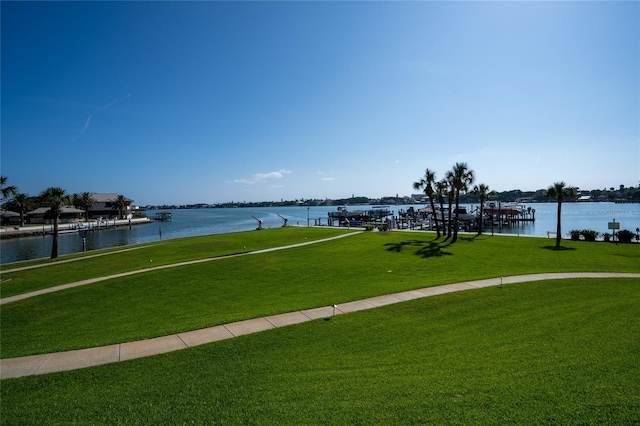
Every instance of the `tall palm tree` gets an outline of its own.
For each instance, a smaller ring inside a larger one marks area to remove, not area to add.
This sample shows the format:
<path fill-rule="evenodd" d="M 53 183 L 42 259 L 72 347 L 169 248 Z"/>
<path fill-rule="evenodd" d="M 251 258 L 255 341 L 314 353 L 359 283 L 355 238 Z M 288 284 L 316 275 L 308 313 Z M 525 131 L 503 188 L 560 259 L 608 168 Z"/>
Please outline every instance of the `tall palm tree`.
<path fill-rule="evenodd" d="M 73 205 L 77 208 L 85 210 L 85 219 L 88 223 L 89 219 L 89 210 L 96 202 L 95 198 L 94 198 L 92 193 L 88 192 L 84 192 L 79 194 L 73 194 L 72 198 L 73 200 Z"/>
<path fill-rule="evenodd" d="M 484 210 L 484 200 L 488 200 L 490 192 L 489 186 L 484 184 L 480 184 L 474 186 L 471 192 L 474 195 L 480 197 L 480 212 L 479 210 L 480 221 L 478 227 L 478 235 L 482 235 L 482 230 Z"/>
<path fill-rule="evenodd" d="M 561 234 L 561 210 L 562 202 L 566 199 L 571 198 L 575 198 L 577 193 L 577 188 L 573 187 L 566 186 L 565 182 L 561 181 L 562 182 L 556 182 L 545 191 L 545 196 L 549 198 L 557 199 L 557 219 L 556 242 L 556 248 L 560 248 Z"/>
<path fill-rule="evenodd" d="M 7 177 L 5 176 L 0 176 L 0 187 L 1 199 L 5 199 L 12 195 L 16 194 L 17 192 L 17 187 L 12 185 L 8 186 L 6 185 L 7 181 Z"/>
<path fill-rule="evenodd" d="M 452 242 L 453 243 L 457 242 L 459 222 L 459 203 L 460 193 L 468 191 L 470 185 L 474 182 L 475 178 L 474 172 L 468 168 L 467 163 L 456 163 L 451 172 L 451 180 L 455 193 L 455 215 L 454 232 Z"/>
<path fill-rule="evenodd" d="M 438 222 L 437 213 L 435 209 L 434 196 L 434 192 L 433 184 L 436 182 L 435 177 L 435 172 L 434 172 L 427 168 L 423 177 L 418 181 L 413 183 L 413 188 L 416 190 L 423 190 L 425 194 L 429 197 L 432 213 L 434 219 L 437 232 L 437 240 L 441 236 L 439 227 L 438 226 Z"/>
<path fill-rule="evenodd" d="M 113 204 L 114 207 L 119 210 L 120 218 L 124 217 L 123 216 L 123 209 L 130 204 L 128 200 L 122 195 L 117 195 L 116 199 Z"/>
<path fill-rule="evenodd" d="M 58 236 L 59 218 L 63 208 L 71 202 L 71 198 L 67 195 L 65 190 L 59 187 L 50 187 L 41 193 L 41 198 L 42 202 L 48 205 L 51 213 L 54 217 L 54 226 L 51 259 L 54 259 L 58 257 Z"/>

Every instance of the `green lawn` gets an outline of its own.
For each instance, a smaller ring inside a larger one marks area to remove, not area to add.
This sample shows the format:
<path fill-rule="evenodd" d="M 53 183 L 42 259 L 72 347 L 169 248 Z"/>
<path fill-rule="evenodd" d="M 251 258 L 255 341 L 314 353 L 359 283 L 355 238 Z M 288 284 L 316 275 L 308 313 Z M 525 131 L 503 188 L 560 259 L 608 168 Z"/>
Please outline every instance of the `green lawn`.
<path fill-rule="evenodd" d="M 81 370 L 4 380 L 1 387 L 2 424 L 38 425 L 43 424 L 248 424 L 319 424 L 328 425 L 363 424 L 399 425 L 416 424 L 640 424 L 640 322 L 638 318 L 640 287 L 637 279 L 574 279 L 511 285 L 447 294 L 263 332 L 172 353 Z M 411 259 L 424 268 L 432 261 L 460 259 L 472 243 L 461 242 L 448 256 Z M 560 257 L 592 249 L 584 245 L 573 251 L 553 252 Z M 354 277 L 345 277 L 342 285 L 355 285 Z M 548 253 L 537 244 L 528 249 Z M 513 238 L 516 248 L 522 242 Z"/>
<path fill-rule="evenodd" d="M 200 264 L 149 272 L 75 288 L 4 305 L 0 313 L 2 328 L 1 358 L 105 345 L 176 333 L 239 320 L 344 302 L 411 289 L 462 281 L 502 276 L 546 272 L 603 271 L 622 272 L 640 272 L 638 246 L 564 241 L 564 250 L 552 250 L 553 240 L 496 236 L 475 237 L 463 235 L 455 245 L 435 240 L 433 234 L 400 232 L 382 233 L 370 232 L 299 248 L 255 255 L 228 258 Z M 242 243 L 242 239 L 233 240 L 236 248 L 230 251 L 220 250 L 220 240 L 201 238 L 171 242 L 130 252 L 15 273 L 20 276 L 21 285 L 28 287 L 31 274 L 41 281 L 44 273 L 51 268 L 56 268 L 55 276 L 74 282 L 77 273 L 83 276 L 96 273 L 84 271 L 100 262 L 114 263 L 115 256 L 134 256 L 147 268 L 148 260 L 141 254 L 146 250 L 163 250 L 162 262 L 169 263 L 174 252 L 176 260 L 185 260 L 190 256 L 211 257 L 212 253 L 233 253 Z M 269 241 L 301 241 L 306 228 L 239 234 L 248 238 L 265 238 L 260 245 L 252 241 L 246 246 L 264 246 Z M 311 238 L 319 238 L 345 231 L 317 229 Z"/>
<path fill-rule="evenodd" d="M 2 265 L 3 280 L 10 279 L 0 285 L 0 296 L 6 297 L 67 283 L 71 281 L 76 281 L 180 262 L 235 254 L 327 238 L 351 232 L 343 228 L 311 228 L 289 227 L 288 228 L 268 229 L 258 232 L 240 232 L 170 240 L 166 241 L 62 256 L 55 260 L 45 259 Z M 12 272 L 12 270 L 27 267 L 32 265 L 48 265 L 42 268 Z M 72 259 L 77 261 L 65 262 Z"/>

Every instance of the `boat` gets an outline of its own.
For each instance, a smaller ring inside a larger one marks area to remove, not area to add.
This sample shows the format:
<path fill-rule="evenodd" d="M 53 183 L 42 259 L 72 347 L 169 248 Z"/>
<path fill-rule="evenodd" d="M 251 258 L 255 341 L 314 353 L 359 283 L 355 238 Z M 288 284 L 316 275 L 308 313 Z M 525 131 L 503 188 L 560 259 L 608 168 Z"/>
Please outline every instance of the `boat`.
<path fill-rule="evenodd" d="M 58 233 L 59 235 L 68 234 L 78 233 L 80 231 L 77 229 L 67 229 L 63 230 L 58 230 Z M 52 231 L 48 232 L 52 234 L 54 232 Z"/>
<path fill-rule="evenodd" d="M 524 204 L 516 203 L 490 202 L 484 206 L 483 212 L 490 215 L 495 214 L 510 216 L 518 216 L 523 215 L 530 211 Z"/>

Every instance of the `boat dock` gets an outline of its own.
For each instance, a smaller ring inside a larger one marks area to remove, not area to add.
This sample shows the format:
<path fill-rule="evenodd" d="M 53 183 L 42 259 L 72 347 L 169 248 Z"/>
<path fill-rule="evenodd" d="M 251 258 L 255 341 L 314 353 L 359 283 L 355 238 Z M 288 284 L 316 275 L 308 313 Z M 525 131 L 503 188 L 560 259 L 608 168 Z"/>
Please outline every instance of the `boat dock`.
<path fill-rule="evenodd" d="M 483 212 L 486 218 L 485 223 L 489 225 L 509 225 L 522 222 L 535 222 L 535 210 L 522 204 L 512 203 L 490 202 L 484 206 Z"/>
<path fill-rule="evenodd" d="M 172 213 L 170 212 L 158 212 L 157 214 L 156 212 L 153 218 L 154 221 L 163 221 L 163 222 L 172 220 Z"/>
<path fill-rule="evenodd" d="M 389 210 L 388 206 L 376 206 L 368 210 L 356 210 L 350 211 L 345 207 L 339 207 L 337 212 L 328 212 L 328 226 L 335 226 L 337 221 L 337 226 L 363 226 L 368 224 L 379 225 L 383 224 L 388 217 L 393 216 L 393 212 Z"/>

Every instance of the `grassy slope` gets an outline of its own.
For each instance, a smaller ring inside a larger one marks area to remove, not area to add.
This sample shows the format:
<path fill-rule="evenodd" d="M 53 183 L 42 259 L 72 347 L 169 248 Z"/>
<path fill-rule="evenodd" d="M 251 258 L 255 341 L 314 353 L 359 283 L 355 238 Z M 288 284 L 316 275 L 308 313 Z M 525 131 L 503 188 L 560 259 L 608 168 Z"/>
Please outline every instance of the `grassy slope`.
<path fill-rule="evenodd" d="M 289 227 L 264 230 L 260 232 L 244 232 L 213 235 L 171 240 L 163 242 L 153 243 L 95 251 L 60 257 L 55 260 L 39 260 L 2 265 L 2 278 L 11 280 L 0 285 L 0 293 L 2 297 L 15 295 L 76 281 L 142 269 L 149 267 L 240 253 L 316 240 L 349 233 L 343 228 L 309 228 Z M 22 271 L 12 272 L 12 269 L 47 263 L 46 267 Z M 71 259 L 83 259 L 72 262 L 60 263 Z"/>
<path fill-rule="evenodd" d="M 637 424 L 640 420 L 640 324 L 637 320 L 640 292 L 637 279 L 586 280 L 582 279 L 531 283 L 447 294 L 260 333 L 164 355 L 69 372 L 5 380 L 1 388 L 3 424 L 288 424 Z"/>
<path fill-rule="evenodd" d="M 544 239 L 482 236 L 478 238 L 463 236 L 455 246 L 435 241 L 432 234 L 395 233 L 366 233 L 335 241 L 290 250 L 223 260 L 147 273 L 71 289 L 5 305 L 0 313 L 3 327 L 1 349 L 3 358 L 124 342 L 266 315 L 338 303 L 415 288 L 474 279 L 539 272 L 599 271 L 638 272 L 638 246 L 565 242 L 566 250 L 555 251 L 548 247 L 549 241 Z"/>

